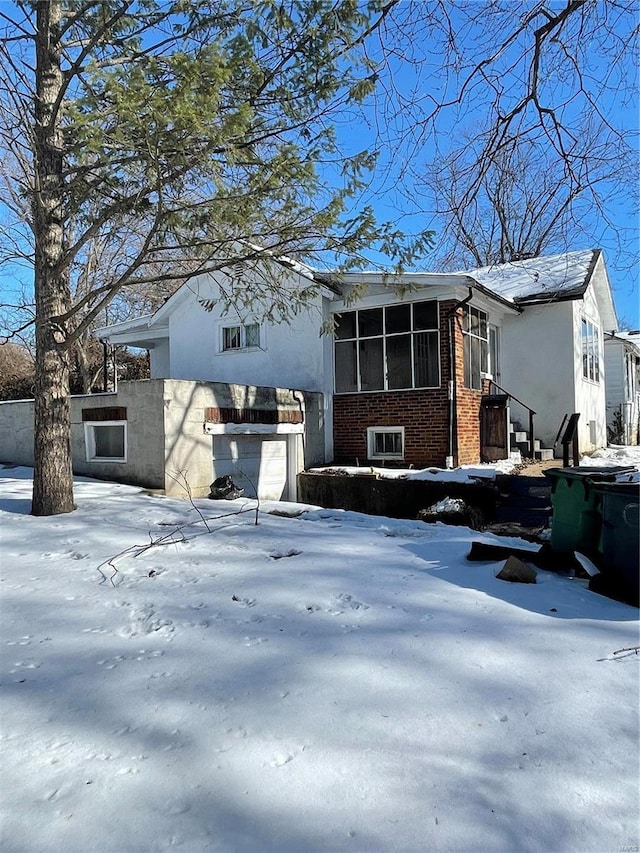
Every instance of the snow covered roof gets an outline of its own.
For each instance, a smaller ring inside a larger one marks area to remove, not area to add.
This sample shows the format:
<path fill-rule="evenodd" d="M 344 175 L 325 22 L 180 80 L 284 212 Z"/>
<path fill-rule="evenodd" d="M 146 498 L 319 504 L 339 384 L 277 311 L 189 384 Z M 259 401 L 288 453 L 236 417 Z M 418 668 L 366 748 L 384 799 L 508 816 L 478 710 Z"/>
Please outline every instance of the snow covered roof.
<path fill-rule="evenodd" d="M 621 340 L 625 343 L 628 344 L 640 354 L 640 330 L 634 330 L 632 331 L 619 331 L 614 333 L 609 336 L 613 339 L 617 339 Z"/>
<path fill-rule="evenodd" d="M 597 261 L 601 254 L 601 250 L 581 250 L 547 257 L 539 257 L 472 270 L 464 272 L 495 293 L 519 304 L 543 300 L 569 299 L 582 296 L 587 288 Z"/>

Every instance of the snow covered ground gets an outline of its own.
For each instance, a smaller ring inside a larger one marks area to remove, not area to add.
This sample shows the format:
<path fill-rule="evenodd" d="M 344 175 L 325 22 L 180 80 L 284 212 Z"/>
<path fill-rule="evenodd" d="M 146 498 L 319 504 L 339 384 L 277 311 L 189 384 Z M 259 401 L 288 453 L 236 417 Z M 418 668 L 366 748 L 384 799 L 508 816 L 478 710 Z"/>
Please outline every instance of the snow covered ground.
<path fill-rule="evenodd" d="M 53 518 L 30 517 L 30 470 L 0 469 L 2 770 L 2 850 L 14 853 L 142 853 L 167 850 L 278 853 L 473 851 L 627 851 L 639 849 L 638 711 L 640 655 L 624 650 L 638 645 L 638 610 L 587 592 L 585 582 L 540 572 L 537 585 L 513 585 L 494 578 L 499 565 L 465 562 L 472 538 L 494 539 L 462 528 L 312 509 L 292 518 L 267 513 L 290 505 L 264 505 L 257 519 L 250 503 L 199 501 L 209 532 L 190 503 L 147 495 L 131 487 L 81 480 L 76 486 L 77 511 Z M 160 537 L 185 541 L 144 549 Z"/>
<path fill-rule="evenodd" d="M 332 466 L 309 469 L 312 472 L 327 472 L 348 474 L 353 476 L 373 473 L 380 478 L 422 480 L 446 482 L 471 483 L 480 480 L 494 480 L 497 474 L 509 474 L 523 461 L 519 453 L 512 454 L 512 458 L 493 463 L 481 463 L 473 465 L 463 465 L 453 469 L 442 469 L 435 467 L 423 469 L 403 469 L 368 467 Z M 596 451 L 592 454 L 583 456 L 580 460 L 580 466 L 599 467 L 635 466 L 640 476 L 640 446 L 618 446 L 614 445 Z M 555 460 L 556 466 L 561 468 L 562 460 Z"/>

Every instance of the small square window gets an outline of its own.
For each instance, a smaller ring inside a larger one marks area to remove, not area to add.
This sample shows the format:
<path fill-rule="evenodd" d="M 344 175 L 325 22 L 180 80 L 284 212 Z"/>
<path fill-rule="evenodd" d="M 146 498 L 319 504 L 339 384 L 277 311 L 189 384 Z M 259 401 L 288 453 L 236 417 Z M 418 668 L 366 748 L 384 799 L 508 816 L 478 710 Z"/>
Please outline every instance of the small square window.
<path fill-rule="evenodd" d="M 127 462 L 127 421 L 108 422 L 85 422 L 85 436 L 86 458 L 88 462 Z"/>
<path fill-rule="evenodd" d="M 260 348 L 260 326 L 257 322 L 252 324 L 228 326 L 222 328 L 222 351 L 229 351 L 256 348 Z"/>
<path fill-rule="evenodd" d="M 248 348 L 251 347 L 259 347 L 260 343 L 260 328 L 258 324 L 249 324 L 244 327 L 245 337 L 244 345 Z"/>
<path fill-rule="evenodd" d="M 234 326 L 232 327 L 225 327 L 223 330 L 223 350 L 241 349 L 241 326 Z"/>
<path fill-rule="evenodd" d="M 369 427 L 367 430 L 367 454 L 369 459 L 404 459 L 404 427 Z"/>

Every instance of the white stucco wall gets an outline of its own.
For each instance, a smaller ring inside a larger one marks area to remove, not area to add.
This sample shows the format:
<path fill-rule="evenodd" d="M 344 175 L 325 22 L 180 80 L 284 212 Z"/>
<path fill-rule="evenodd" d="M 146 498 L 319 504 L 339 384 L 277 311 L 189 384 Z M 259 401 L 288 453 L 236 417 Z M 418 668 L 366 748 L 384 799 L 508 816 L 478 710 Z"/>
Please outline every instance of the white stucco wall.
<path fill-rule="evenodd" d="M 319 334 L 322 321 L 322 301 L 320 296 L 306 309 L 300 311 L 292 324 L 261 321 L 260 305 L 254 310 L 238 311 L 230 310 L 225 314 L 222 304 L 207 312 L 197 299 L 215 299 L 219 293 L 212 277 L 202 277 L 192 284 L 198 295 L 188 294 L 175 307 L 169 318 L 170 364 L 170 378 L 229 382 L 320 391 L 324 391 L 322 363 L 323 344 Z M 222 328 L 238 322 L 244 324 L 260 322 L 260 349 L 222 352 Z"/>
<path fill-rule="evenodd" d="M 225 313 L 222 304 L 207 312 L 197 299 L 215 299 L 218 295 L 217 285 L 211 276 L 202 276 L 193 282 L 169 315 L 169 338 L 166 346 L 152 351 L 152 377 L 292 388 L 323 393 L 324 406 L 323 419 L 327 460 L 332 457 L 333 435 L 331 396 L 332 388 L 332 371 L 326 372 L 326 361 L 332 348 L 330 339 L 319 334 L 328 312 L 328 298 L 319 295 L 289 323 L 277 323 L 261 320 L 260 310 L 241 312 L 230 310 Z M 222 327 L 236 324 L 260 323 L 260 349 L 222 352 Z M 289 282 L 292 289 L 306 283 L 292 272 Z"/>
<path fill-rule="evenodd" d="M 579 449 L 582 454 L 606 445 L 605 371 L 603 335 L 598 306 L 592 287 L 588 286 L 583 299 L 526 307 L 520 318 L 506 318 L 503 333 L 503 386 L 536 410 L 535 425 L 536 437 L 542 440 L 543 446 L 552 447 L 564 415 L 579 412 Z M 583 377 L 582 360 L 582 316 L 598 325 L 600 330 L 600 381 L 594 382 Z M 513 410 L 526 428 L 525 413 L 514 404 Z"/>
<path fill-rule="evenodd" d="M 502 335 L 502 386 L 536 411 L 535 422 L 536 437 L 542 440 L 543 446 L 552 447 L 564 414 L 575 412 L 575 385 L 573 323 L 573 302 L 558 302 L 551 305 L 527 307 L 521 316 L 505 318 Z M 521 421 L 523 428 L 527 428 L 527 412 L 513 404 L 511 413 Z"/>
<path fill-rule="evenodd" d="M 170 350 L 169 339 L 157 342 L 149 351 L 150 361 L 150 377 L 153 379 L 159 379 L 170 378 Z"/>

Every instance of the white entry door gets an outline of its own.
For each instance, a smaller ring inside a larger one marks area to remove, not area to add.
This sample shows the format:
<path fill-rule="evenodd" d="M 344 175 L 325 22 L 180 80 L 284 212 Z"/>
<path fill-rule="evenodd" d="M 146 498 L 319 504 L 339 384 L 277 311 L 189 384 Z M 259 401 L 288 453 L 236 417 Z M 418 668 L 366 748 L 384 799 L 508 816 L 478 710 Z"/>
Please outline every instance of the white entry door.
<path fill-rule="evenodd" d="M 244 497 L 258 497 L 263 500 L 279 500 L 288 498 L 288 471 L 287 436 L 275 435 L 214 435 L 213 440 L 213 480 L 226 475 L 231 475 L 235 485 L 244 490 Z"/>

